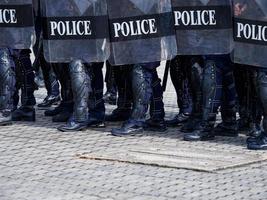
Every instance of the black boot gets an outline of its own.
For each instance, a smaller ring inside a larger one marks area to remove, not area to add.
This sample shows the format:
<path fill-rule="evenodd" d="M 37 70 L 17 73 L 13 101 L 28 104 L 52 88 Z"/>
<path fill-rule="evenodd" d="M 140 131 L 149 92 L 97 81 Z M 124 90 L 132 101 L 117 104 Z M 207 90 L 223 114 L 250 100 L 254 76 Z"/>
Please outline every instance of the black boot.
<path fill-rule="evenodd" d="M 222 109 L 222 118 L 223 122 L 217 125 L 213 130 L 213 134 L 217 136 L 234 137 L 238 137 L 238 129 L 236 119 L 236 112 L 234 108 L 230 110 L 223 110 L 223 107 Z"/>
<path fill-rule="evenodd" d="M 117 128 L 113 128 L 111 132 L 112 135 L 115 136 L 134 136 L 134 135 L 142 133 L 144 130 L 144 124 L 131 120 L 127 120 L 129 121 L 124 122 L 122 126 L 123 127 Z"/>
<path fill-rule="evenodd" d="M 12 120 L 15 121 L 30 121 L 32 122 L 36 120 L 35 117 L 35 109 L 31 106 L 21 106 L 19 109 L 15 110 L 12 114 Z"/>
<path fill-rule="evenodd" d="M 66 125 L 61 125 L 63 126 L 58 127 L 58 130 L 62 132 L 71 132 L 82 131 L 86 129 L 87 129 L 88 125 L 87 121 L 79 122 L 72 117 L 70 117 Z"/>
<path fill-rule="evenodd" d="M 212 127 L 209 122 L 205 121 L 204 121 L 199 124 L 199 125 L 196 129 L 196 130 L 191 133 L 184 135 L 184 140 L 187 141 L 204 141 L 213 140 L 215 137 L 213 133 L 212 135 Z"/>
<path fill-rule="evenodd" d="M 223 122 L 219 124 L 213 129 L 213 134 L 217 136 L 234 137 L 238 137 L 238 133 L 236 124 L 234 123 L 235 124 L 227 123 L 223 123 Z"/>
<path fill-rule="evenodd" d="M 170 127 L 178 127 L 183 125 L 189 120 L 190 116 L 190 114 L 188 113 L 179 113 L 179 114 L 174 117 L 174 118 L 170 120 L 166 120 L 166 125 Z"/>
<path fill-rule="evenodd" d="M 64 108 L 61 103 L 59 106 L 55 107 L 55 108 L 50 110 L 46 110 L 44 113 L 45 116 L 49 116 L 50 117 L 55 116 L 62 112 Z"/>
<path fill-rule="evenodd" d="M 165 132 L 167 129 L 166 124 L 164 119 L 156 119 L 150 118 L 152 119 L 146 120 L 144 130 L 148 131 L 159 132 Z"/>
<path fill-rule="evenodd" d="M 0 126 L 12 125 L 10 124 L 12 124 L 12 120 L 11 113 L 10 111 L 0 111 Z"/>
<path fill-rule="evenodd" d="M 191 115 L 181 128 L 180 131 L 184 133 L 190 133 L 197 129 L 197 128 L 201 122 L 201 114 L 195 114 Z"/>
<path fill-rule="evenodd" d="M 116 108 L 118 109 L 113 110 L 111 114 L 110 115 L 106 115 L 105 120 L 111 122 L 127 121 L 130 118 L 131 110 L 125 109 L 126 110 L 122 109 Z"/>
<path fill-rule="evenodd" d="M 58 123 L 59 122 L 68 122 L 68 121 L 72 115 L 72 112 L 71 111 L 67 109 L 64 109 L 56 115 L 52 117 L 52 122 Z"/>
<path fill-rule="evenodd" d="M 261 135 L 255 138 L 251 137 L 252 138 L 248 138 L 247 143 L 247 148 L 251 150 L 267 150 L 267 134 L 264 132 L 262 132 Z"/>
<path fill-rule="evenodd" d="M 71 79 L 72 89 L 74 101 L 73 117 L 69 120 L 67 124 L 59 127 L 58 130 L 65 132 L 74 131 L 78 131 L 83 130 L 87 127 L 88 121 L 88 106 L 89 94 L 91 90 L 92 92 L 91 85 L 91 81 L 87 71 L 86 67 L 82 62 L 81 60 L 76 60 L 72 62 L 71 62 L 69 66 L 70 71 L 69 69 Z"/>
<path fill-rule="evenodd" d="M 145 119 L 148 108 L 152 94 L 152 74 L 150 70 L 145 68 L 145 66 L 138 64 L 133 67 L 132 72 L 132 77 L 133 97 L 134 101 L 133 108 L 130 119 L 126 122 L 125 122 L 121 128 L 112 129 L 112 135 L 116 136 L 120 136 L 136 134 L 138 132 L 142 132 L 145 125 Z"/>
<path fill-rule="evenodd" d="M 45 98 L 42 103 L 38 104 L 39 109 L 40 108 L 44 108 L 52 106 L 54 104 L 56 104 L 60 102 L 60 96 L 58 95 L 59 96 L 49 95 L 46 97 Z"/>

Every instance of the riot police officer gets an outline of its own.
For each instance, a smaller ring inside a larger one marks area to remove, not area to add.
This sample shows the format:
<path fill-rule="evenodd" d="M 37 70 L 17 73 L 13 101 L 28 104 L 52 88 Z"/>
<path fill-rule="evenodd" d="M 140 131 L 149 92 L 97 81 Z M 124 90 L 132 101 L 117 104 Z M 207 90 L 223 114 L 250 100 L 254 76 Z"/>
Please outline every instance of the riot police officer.
<path fill-rule="evenodd" d="M 235 0 L 235 22 L 237 26 L 235 33 L 235 42 L 236 40 L 234 58 L 237 63 L 246 65 L 246 67 L 253 66 L 252 74 L 255 79 L 256 87 L 258 95 L 261 105 L 263 109 L 263 119 L 262 123 L 263 125 L 263 129 L 260 134 L 253 135 L 247 139 L 247 145 L 248 149 L 257 150 L 267 150 L 267 97 L 266 99 L 267 92 L 267 75 L 265 66 L 267 65 L 266 59 L 266 55 L 267 51 L 265 41 L 263 40 L 264 36 L 262 29 L 263 23 L 265 23 L 267 14 L 266 12 L 267 6 L 267 2 L 263 0 L 252 1 L 242 0 Z M 246 35 L 250 32 L 254 34 Z"/>

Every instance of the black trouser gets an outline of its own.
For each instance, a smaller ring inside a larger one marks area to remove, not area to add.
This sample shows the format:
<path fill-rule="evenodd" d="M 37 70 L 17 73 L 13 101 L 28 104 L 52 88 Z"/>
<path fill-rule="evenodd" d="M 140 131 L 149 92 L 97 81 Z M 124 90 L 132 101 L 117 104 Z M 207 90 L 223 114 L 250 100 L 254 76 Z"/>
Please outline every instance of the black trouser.
<path fill-rule="evenodd" d="M 234 72 L 235 76 L 236 86 L 238 97 L 238 108 L 239 114 L 241 119 L 248 123 L 252 122 L 253 123 L 259 124 L 261 123 L 262 113 L 262 106 L 260 102 L 259 95 L 257 90 L 256 75 L 255 70 L 254 70 L 248 66 L 235 64 L 235 68 Z"/>
<path fill-rule="evenodd" d="M 13 109 L 13 97 L 15 90 L 15 65 L 14 60 L 12 56 L 12 52 L 7 48 L 0 48 L 0 81 L 1 79 L 0 86 L 0 111 L 7 111 L 11 112 Z"/>
<path fill-rule="evenodd" d="M 257 87 L 260 100 L 263 107 L 263 128 L 266 134 L 267 134 L 267 72 L 258 72 L 257 75 L 256 79 L 257 83 Z"/>
<path fill-rule="evenodd" d="M 117 94 L 117 87 L 115 79 L 115 74 L 114 69 L 115 71 L 116 65 L 115 67 L 110 65 L 110 64 L 107 60 L 106 64 L 106 68 L 105 83 L 106 81 L 107 92 L 111 93 L 116 96 Z"/>
<path fill-rule="evenodd" d="M 91 83 L 92 91 L 89 96 L 89 118 L 92 119 L 103 121 L 105 117 L 105 106 L 103 98 L 104 82 L 103 72 L 102 71 L 104 63 L 94 63 L 88 66 L 88 70 L 91 71 Z"/>
<path fill-rule="evenodd" d="M 40 55 L 39 61 L 40 65 L 43 75 L 45 86 L 45 87 L 47 91 L 47 95 L 59 96 L 59 84 L 56 76 L 51 64 L 46 62 L 45 57 L 44 59 L 43 51 Z"/>
<path fill-rule="evenodd" d="M 70 77 L 68 64 L 63 63 L 60 63 L 56 64 L 52 64 L 53 69 L 58 80 L 61 86 L 61 99 L 62 97 L 61 106 L 63 107 L 70 112 L 74 111 L 73 110 L 73 96 Z"/>
<path fill-rule="evenodd" d="M 22 107 L 27 106 L 33 106 L 37 103 L 34 96 L 34 92 L 37 87 L 34 81 L 34 76 L 35 78 L 34 71 L 30 58 L 30 53 L 32 52 L 28 49 L 24 49 L 26 50 L 14 50 L 15 54 L 16 72 L 16 92 L 14 96 L 14 101 L 15 107 L 17 106 L 19 101 L 19 97 L 18 95 L 20 88 L 21 90 L 21 101 Z"/>
<path fill-rule="evenodd" d="M 120 111 L 125 114 L 129 114 L 131 112 L 132 108 L 132 91 L 131 72 L 132 68 L 128 65 L 129 66 L 114 66 L 114 76 L 115 82 L 117 86 L 118 90 L 118 97 L 117 106 L 117 110 Z"/>
<path fill-rule="evenodd" d="M 171 62 L 170 65 L 170 73 L 171 79 L 175 89 L 177 97 L 177 103 L 180 110 L 180 113 L 186 113 L 190 114 L 192 113 L 193 105 L 192 100 L 190 80 L 191 62 L 191 57 L 189 56 L 178 56 L 173 59 L 173 60 L 167 62 Z"/>

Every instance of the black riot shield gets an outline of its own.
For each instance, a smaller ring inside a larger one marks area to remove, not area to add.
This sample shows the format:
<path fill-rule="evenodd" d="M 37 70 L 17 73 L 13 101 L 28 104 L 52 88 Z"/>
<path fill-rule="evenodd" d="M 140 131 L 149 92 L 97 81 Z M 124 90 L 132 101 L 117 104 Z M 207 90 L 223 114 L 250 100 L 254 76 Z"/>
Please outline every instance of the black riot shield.
<path fill-rule="evenodd" d="M 248 65 L 260 67 L 267 68 L 267 0 L 234 0 L 235 11 L 234 30 L 235 47 L 234 54 L 234 62 Z"/>
<path fill-rule="evenodd" d="M 5 46 L 14 49 L 26 49 L 31 47 L 32 41 L 34 33 L 33 12 L 32 0 L 0 0 L 0 47 Z"/>
<path fill-rule="evenodd" d="M 112 65 L 119 65 L 139 63 L 146 63 L 170 59 L 177 54 L 177 50 L 175 38 L 175 32 L 173 26 L 173 19 L 171 7 L 171 0 L 108 0 L 108 8 L 110 28 L 111 46 L 111 55 L 109 60 Z"/>
<path fill-rule="evenodd" d="M 174 22 L 176 31 L 178 50 L 178 55 L 205 55 L 222 54 L 226 54 L 230 53 L 233 49 L 233 38 L 232 19 L 233 13 L 231 0 L 172 0 L 174 16 Z"/>
<path fill-rule="evenodd" d="M 57 63 L 68 63 L 74 60 L 79 59 L 87 63 L 105 61 L 109 56 L 109 30 L 107 12 L 107 5 L 106 0 L 43 0 L 41 6 L 44 25 L 43 23 L 44 52 L 45 58 L 48 62 Z"/>

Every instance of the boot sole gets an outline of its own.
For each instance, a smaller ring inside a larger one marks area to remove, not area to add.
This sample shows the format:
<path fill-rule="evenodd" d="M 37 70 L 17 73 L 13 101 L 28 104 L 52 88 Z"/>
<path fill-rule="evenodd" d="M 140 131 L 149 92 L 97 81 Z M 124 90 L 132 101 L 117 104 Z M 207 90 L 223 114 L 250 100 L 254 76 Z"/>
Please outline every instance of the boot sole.
<path fill-rule="evenodd" d="M 87 127 L 82 127 L 84 128 L 81 128 L 77 130 L 61 129 L 60 128 L 56 129 L 62 132 L 78 132 L 87 130 Z"/>
<path fill-rule="evenodd" d="M 13 124 L 13 122 L 11 121 L 9 122 L 2 122 L 1 121 L 0 126 L 8 126 Z"/>
<path fill-rule="evenodd" d="M 252 148 L 246 147 L 250 150 L 257 150 L 255 151 L 267 150 L 267 145 L 266 147 L 260 148 Z"/>
<path fill-rule="evenodd" d="M 143 130 L 137 130 L 139 131 L 135 131 L 128 134 L 124 134 L 116 133 L 111 132 L 112 137 L 113 136 L 122 137 L 132 136 L 135 136 L 139 134 L 141 134 L 145 131 Z"/>
<path fill-rule="evenodd" d="M 184 138 L 184 141 L 190 141 L 194 142 L 201 141 L 210 141 L 215 139 L 215 137 L 212 137 L 208 138 L 200 138 L 196 139 L 190 138 Z"/>

